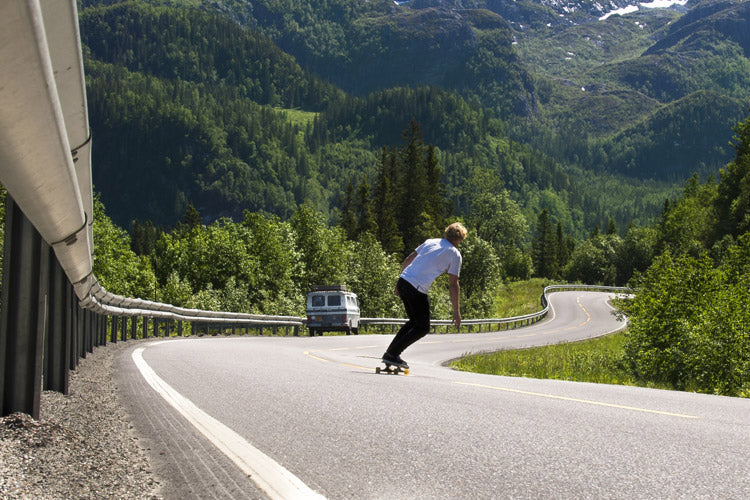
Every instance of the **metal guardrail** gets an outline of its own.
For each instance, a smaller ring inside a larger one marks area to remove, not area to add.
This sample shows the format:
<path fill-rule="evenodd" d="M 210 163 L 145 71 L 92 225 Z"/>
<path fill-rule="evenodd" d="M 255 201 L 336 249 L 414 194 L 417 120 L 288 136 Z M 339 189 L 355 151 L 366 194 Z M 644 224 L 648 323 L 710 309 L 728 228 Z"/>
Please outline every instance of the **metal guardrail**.
<path fill-rule="evenodd" d="M 473 319 L 462 320 L 461 327 L 473 332 L 475 326 L 480 333 L 485 326 L 489 331 L 495 324 L 498 330 L 515 328 L 519 326 L 525 326 L 540 321 L 546 317 L 550 308 L 548 294 L 553 292 L 571 290 L 600 291 L 623 294 L 631 294 L 632 290 L 625 287 L 618 287 L 591 285 L 565 284 L 561 285 L 553 285 L 545 287 L 540 299 L 542 309 L 537 312 L 525 315 L 505 318 Z M 360 325 L 367 326 L 389 326 L 393 327 L 403 325 L 408 320 L 401 318 L 360 318 Z M 437 327 L 445 327 L 446 334 L 452 326 L 452 320 L 431 320 L 431 328 L 433 333 L 437 333 Z"/>

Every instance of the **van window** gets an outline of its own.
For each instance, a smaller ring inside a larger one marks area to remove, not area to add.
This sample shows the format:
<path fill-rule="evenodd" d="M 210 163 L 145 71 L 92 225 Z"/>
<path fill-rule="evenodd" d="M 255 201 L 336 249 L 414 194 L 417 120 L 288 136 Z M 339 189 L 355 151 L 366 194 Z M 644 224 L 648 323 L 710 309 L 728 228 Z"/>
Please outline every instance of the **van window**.
<path fill-rule="evenodd" d="M 341 304 L 341 296 L 339 295 L 329 295 L 328 298 L 328 306 L 340 306 Z"/>
<path fill-rule="evenodd" d="M 325 306 L 325 296 L 321 295 L 313 295 L 312 298 L 312 306 L 315 307 L 321 307 Z"/>

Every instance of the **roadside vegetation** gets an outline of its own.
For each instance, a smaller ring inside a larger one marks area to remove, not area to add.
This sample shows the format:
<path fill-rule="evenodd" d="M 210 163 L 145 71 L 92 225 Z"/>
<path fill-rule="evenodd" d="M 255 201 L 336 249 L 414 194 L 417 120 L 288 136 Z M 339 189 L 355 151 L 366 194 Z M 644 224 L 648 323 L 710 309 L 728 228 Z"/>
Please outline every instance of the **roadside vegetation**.
<path fill-rule="evenodd" d="M 627 333 L 618 333 L 591 340 L 536 348 L 502 351 L 489 354 L 470 355 L 452 363 L 452 367 L 459 370 L 487 374 L 522 377 L 566 380 L 596 383 L 630 385 L 640 385 L 628 370 L 624 358 L 624 346 L 627 341 Z"/>
<path fill-rule="evenodd" d="M 500 318 L 505 318 L 530 314 L 537 312 L 541 309 L 541 295 L 544 287 L 553 284 L 551 280 L 540 278 L 534 278 L 527 280 L 506 282 L 499 286 L 495 295 L 494 312 L 491 317 Z"/>

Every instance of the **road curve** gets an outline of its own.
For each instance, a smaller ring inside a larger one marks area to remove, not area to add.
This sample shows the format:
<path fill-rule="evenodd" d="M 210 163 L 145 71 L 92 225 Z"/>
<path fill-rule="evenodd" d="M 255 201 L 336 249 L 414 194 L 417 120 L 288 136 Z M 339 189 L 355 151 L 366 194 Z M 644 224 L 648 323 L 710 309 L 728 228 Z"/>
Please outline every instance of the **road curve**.
<path fill-rule="evenodd" d="M 549 344 L 598 336 L 622 327 L 609 306 L 607 294 L 592 292 L 560 292 L 550 295 L 554 313 L 547 320 L 525 328 L 494 333 L 427 336 L 404 353 L 412 368 L 409 376 L 375 375 L 374 369 L 391 336 L 195 338 L 135 343 L 118 359 L 118 384 L 125 406 L 161 480 L 164 498 L 279 498 L 261 479 L 264 462 L 254 470 L 240 467 L 236 454 L 206 437 L 229 435 L 229 446 L 240 445 L 251 461 L 255 452 L 284 471 L 308 492 L 332 499 L 517 498 L 750 498 L 750 475 L 746 469 L 750 449 L 750 400 L 638 388 L 482 375 L 452 371 L 442 364 L 465 353 Z M 193 413 L 176 411 L 141 373 L 143 366 L 191 406 Z M 190 419 L 197 413 L 213 424 L 194 424 Z"/>

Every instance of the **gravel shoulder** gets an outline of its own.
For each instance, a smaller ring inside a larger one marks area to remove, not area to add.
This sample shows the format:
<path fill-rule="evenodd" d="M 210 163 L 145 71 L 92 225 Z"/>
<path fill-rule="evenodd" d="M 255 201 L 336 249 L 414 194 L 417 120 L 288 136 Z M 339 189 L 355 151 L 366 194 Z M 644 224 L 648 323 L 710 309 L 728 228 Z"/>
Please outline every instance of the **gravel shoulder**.
<path fill-rule="evenodd" d="M 29 415 L 18 413 L 0 419 L 0 497 L 12 499 L 57 499 L 66 498 L 89 499 L 113 498 L 122 499 L 161 499 L 159 483 L 154 475 L 146 452 L 140 443 L 128 416 L 121 406 L 113 376 L 113 368 L 117 353 L 133 343 L 111 344 L 97 348 L 79 363 L 79 367 L 70 374 L 69 396 L 47 390 L 42 395 L 39 420 L 32 419 Z"/>

